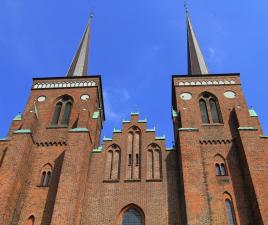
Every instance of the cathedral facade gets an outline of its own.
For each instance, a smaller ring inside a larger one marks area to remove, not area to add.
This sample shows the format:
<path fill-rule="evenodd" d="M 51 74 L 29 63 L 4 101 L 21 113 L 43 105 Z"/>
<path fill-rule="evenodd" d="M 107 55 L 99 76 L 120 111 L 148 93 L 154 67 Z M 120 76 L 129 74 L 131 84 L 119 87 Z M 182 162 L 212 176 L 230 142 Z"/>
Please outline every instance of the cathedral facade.
<path fill-rule="evenodd" d="M 165 148 L 165 137 L 157 137 L 154 129 L 147 128 L 147 120 L 139 117 L 139 113 L 132 112 L 129 120 L 123 120 L 121 130 L 114 130 L 112 138 L 100 138 L 105 119 L 101 76 L 88 76 L 87 68 L 91 23 L 89 23 L 67 75 L 62 77 L 34 78 L 30 96 L 24 112 L 15 117 L 6 138 L 0 140 L 0 225 L 7 225 L 229 225 L 268 225 L 268 182 L 266 178 L 268 171 L 268 137 L 264 135 L 256 112 L 247 106 L 241 87 L 240 74 L 210 74 L 207 67 L 188 14 L 187 17 L 188 63 L 188 75 L 172 75 L 172 116 L 174 131 L 174 148 Z"/>

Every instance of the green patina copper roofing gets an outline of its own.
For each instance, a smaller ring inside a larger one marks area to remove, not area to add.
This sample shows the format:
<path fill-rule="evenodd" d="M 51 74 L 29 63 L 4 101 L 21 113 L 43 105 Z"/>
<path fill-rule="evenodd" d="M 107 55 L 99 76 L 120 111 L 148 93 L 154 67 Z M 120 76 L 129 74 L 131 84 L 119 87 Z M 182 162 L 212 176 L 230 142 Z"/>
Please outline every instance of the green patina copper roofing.
<path fill-rule="evenodd" d="M 16 134 L 29 134 L 33 132 L 29 129 L 20 129 L 22 130 L 17 130 L 13 132 Z"/>
<path fill-rule="evenodd" d="M 12 120 L 15 121 L 21 121 L 22 119 L 22 115 L 20 113 Z"/>
<path fill-rule="evenodd" d="M 239 127 L 238 130 L 251 131 L 257 131 L 258 129 L 254 127 Z"/>
<path fill-rule="evenodd" d="M 163 136 L 159 137 L 155 137 L 155 140 L 165 140 L 166 138 L 164 134 Z"/>
<path fill-rule="evenodd" d="M 113 133 L 121 133 L 123 132 L 119 129 L 115 129 L 114 127 Z"/>
<path fill-rule="evenodd" d="M 254 109 L 252 108 L 250 109 L 249 110 L 249 115 L 252 117 L 258 117 L 258 116 Z"/>
<path fill-rule="evenodd" d="M 8 141 L 8 138 L 0 138 L 0 141 Z"/>
<path fill-rule="evenodd" d="M 98 119 L 100 114 L 100 113 L 101 112 L 97 111 L 93 113 L 92 118 L 93 119 Z"/>
<path fill-rule="evenodd" d="M 178 131 L 198 131 L 198 128 L 179 128 Z"/>
<path fill-rule="evenodd" d="M 103 149 L 102 145 L 101 147 L 100 145 L 97 149 L 93 149 L 93 153 L 101 153 Z"/>
<path fill-rule="evenodd" d="M 103 139 L 103 141 L 112 141 L 112 138 L 108 138 L 104 136 Z"/>
<path fill-rule="evenodd" d="M 166 151 L 175 151 L 175 148 L 166 148 Z"/>
<path fill-rule="evenodd" d="M 260 138 L 268 139 L 268 135 L 260 135 Z"/>
<path fill-rule="evenodd" d="M 147 119 L 146 118 L 143 120 L 138 120 L 138 123 L 147 123 Z"/>
<path fill-rule="evenodd" d="M 156 128 L 155 127 L 152 129 L 146 129 L 146 132 L 156 132 Z"/>
<path fill-rule="evenodd" d="M 76 128 L 69 130 L 69 132 L 88 132 L 90 131 L 86 128 Z"/>
<path fill-rule="evenodd" d="M 177 110 L 176 112 L 173 108 L 172 113 L 173 118 L 174 117 L 178 117 L 178 115 Z"/>

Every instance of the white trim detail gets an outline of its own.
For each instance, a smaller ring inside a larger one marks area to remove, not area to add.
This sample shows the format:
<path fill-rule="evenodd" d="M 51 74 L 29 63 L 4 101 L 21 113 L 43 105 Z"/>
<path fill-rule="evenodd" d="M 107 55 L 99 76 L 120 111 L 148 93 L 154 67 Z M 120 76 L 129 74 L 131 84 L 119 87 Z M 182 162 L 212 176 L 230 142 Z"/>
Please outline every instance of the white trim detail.
<path fill-rule="evenodd" d="M 207 86 L 218 85 L 216 86 L 221 85 L 234 85 L 237 83 L 233 80 L 202 80 L 204 81 L 201 80 L 197 81 L 181 81 L 176 83 L 176 85 L 181 86 Z"/>
<path fill-rule="evenodd" d="M 62 88 L 79 87 L 92 87 L 97 86 L 95 81 L 72 81 L 70 82 L 61 82 L 39 83 L 39 82 L 34 84 L 32 88 L 35 89 L 51 89 Z"/>

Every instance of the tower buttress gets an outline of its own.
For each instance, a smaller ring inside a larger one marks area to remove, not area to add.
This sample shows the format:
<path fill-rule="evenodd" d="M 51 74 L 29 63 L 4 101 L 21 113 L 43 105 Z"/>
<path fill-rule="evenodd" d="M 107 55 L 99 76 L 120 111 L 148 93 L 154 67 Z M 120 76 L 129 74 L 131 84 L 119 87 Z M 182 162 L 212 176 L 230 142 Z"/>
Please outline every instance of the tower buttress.
<path fill-rule="evenodd" d="M 180 167 L 180 179 L 183 190 L 181 196 L 184 200 L 184 206 L 181 211 L 185 211 L 185 224 L 229 224 L 231 219 L 234 224 L 264 224 L 268 223 L 267 213 L 268 207 L 264 199 L 268 199 L 268 182 L 264 181 L 260 173 L 264 174 L 268 173 L 267 165 L 268 157 L 264 152 L 268 145 L 267 139 L 263 136 L 259 121 L 255 113 L 248 109 L 241 86 L 240 75 L 236 73 L 224 74 L 209 74 L 208 70 L 189 17 L 187 12 L 187 21 L 188 63 L 189 71 L 187 75 L 174 75 L 172 79 L 172 96 L 174 131 L 176 146 L 179 152 Z M 225 213 L 229 210 L 229 214 Z"/>

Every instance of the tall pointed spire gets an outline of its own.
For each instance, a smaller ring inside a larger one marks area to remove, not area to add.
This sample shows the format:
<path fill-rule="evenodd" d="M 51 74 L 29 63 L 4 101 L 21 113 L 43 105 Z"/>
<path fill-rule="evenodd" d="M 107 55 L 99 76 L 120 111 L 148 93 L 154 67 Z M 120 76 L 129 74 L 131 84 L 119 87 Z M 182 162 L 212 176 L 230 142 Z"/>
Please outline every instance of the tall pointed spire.
<path fill-rule="evenodd" d="M 79 47 L 77 51 L 70 67 L 67 74 L 67 77 L 78 76 L 87 76 L 88 70 L 88 61 L 89 45 L 90 37 L 91 25 L 93 17 L 93 14 L 91 14 L 90 17 L 90 19 L 86 28 L 86 30 L 80 43 Z"/>
<path fill-rule="evenodd" d="M 202 74 L 209 74 L 208 69 L 203 55 L 197 39 L 193 28 L 191 22 L 187 6 L 185 5 L 187 21 L 187 33 L 188 61 L 188 73 L 189 75 Z"/>

